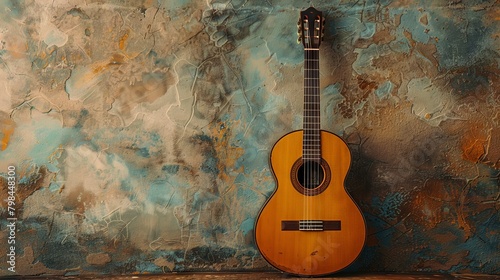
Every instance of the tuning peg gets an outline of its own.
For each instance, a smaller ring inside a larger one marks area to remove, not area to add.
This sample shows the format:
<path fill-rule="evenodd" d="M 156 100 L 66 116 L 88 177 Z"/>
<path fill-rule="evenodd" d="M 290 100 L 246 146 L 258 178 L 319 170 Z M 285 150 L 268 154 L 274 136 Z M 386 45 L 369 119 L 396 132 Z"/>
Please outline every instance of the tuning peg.
<path fill-rule="evenodd" d="M 302 40 L 303 39 L 299 36 L 297 39 L 297 44 L 300 44 Z"/>

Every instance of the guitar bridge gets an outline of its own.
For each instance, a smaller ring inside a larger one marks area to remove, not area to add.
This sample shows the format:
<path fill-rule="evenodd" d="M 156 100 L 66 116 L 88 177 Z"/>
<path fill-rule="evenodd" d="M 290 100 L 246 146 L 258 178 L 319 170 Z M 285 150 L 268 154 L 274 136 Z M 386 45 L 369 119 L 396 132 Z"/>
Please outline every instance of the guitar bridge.
<path fill-rule="evenodd" d="M 324 231 L 341 230 L 341 221 L 331 220 L 285 220 L 281 222 L 281 229 L 284 231 Z"/>

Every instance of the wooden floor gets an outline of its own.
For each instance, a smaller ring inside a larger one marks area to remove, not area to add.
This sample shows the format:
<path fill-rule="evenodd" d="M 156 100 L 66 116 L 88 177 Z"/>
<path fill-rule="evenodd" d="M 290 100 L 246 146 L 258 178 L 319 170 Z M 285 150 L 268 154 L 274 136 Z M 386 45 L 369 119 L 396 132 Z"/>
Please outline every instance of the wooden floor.
<path fill-rule="evenodd" d="M 280 273 L 194 273 L 185 274 L 181 273 L 170 273 L 172 274 L 152 275 L 138 275 L 116 276 L 88 276 L 44 277 L 24 277 L 21 279 L 93 279 L 130 280 L 134 279 L 141 280 L 158 280 L 162 279 L 171 280 L 234 280 L 247 279 L 251 280 L 264 279 L 268 280 L 281 279 L 302 279 L 300 278 Z M 457 274 L 383 274 L 373 274 L 345 275 L 341 274 L 329 277 L 315 278 L 313 279 L 331 279 L 354 280 L 493 280 L 500 279 L 500 275 Z"/>

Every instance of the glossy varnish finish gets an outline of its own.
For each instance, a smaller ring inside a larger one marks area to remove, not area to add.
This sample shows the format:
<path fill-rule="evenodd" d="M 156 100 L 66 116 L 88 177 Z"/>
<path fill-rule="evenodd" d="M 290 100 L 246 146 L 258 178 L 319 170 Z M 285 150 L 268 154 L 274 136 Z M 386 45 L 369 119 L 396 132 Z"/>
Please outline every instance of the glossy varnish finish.
<path fill-rule="evenodd" d="M 302 131 L 295 131 L 284 136 L 274 146 L 271 153 L 271 166 L 277 182 L 277 188 L 262 210 L 258 218 L 255 231 L 256 242 L 260 251 L 266 260 L 280 270 L 297 275 L 325 275 L 345 268 L 355 260 L 363 248 L 365 237 L 365 223 L 360 210 L 346 191 L 344 185 L 344 180 L 350 165 L 350 152 L 344 141 L 334 134 L 321 130 L 322 159 L 326 161 L 330 169 L 331 176 L 329 184 L 324 191 L 317 195 L 308 196 L 302 194 L 293 187 L 291 177 L 291 170 L 293 165 L 302 155 Z M 328 231 L 283 231 L 281 225 L 282 220 L 324 220 L 341 222 L 341 229 Z"/>

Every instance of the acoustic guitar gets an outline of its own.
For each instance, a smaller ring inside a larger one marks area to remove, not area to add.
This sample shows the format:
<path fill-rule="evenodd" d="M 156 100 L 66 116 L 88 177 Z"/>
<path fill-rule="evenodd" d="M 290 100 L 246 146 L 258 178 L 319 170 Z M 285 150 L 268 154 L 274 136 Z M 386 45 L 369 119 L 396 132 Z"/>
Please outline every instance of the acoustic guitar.
<path fill-rule="evenodd" d="M 255 227 L 255 240 L 260 253 L 274 267 L 284 272 L 296 275 L 311 276 L 327 275 L 338 271 L 350 265 L 359 255 L 364 245 L 366 232 L 365 221 L 359 208 L 344 188 L 344 181 L 350 167 L 351 157 L 349 148 L 341 138 L 320 128 L 320 98 L 319 47 L 324 35 L 324 19 L 321 12 L 311 7 L 301 12 L 298 24 L 299 41 L 304 45 L 304 104 L 303 129 L 286 134 L 275 143 L 270 154 L 270 163 L 277 187 L 260 211 Z"/>

